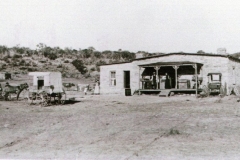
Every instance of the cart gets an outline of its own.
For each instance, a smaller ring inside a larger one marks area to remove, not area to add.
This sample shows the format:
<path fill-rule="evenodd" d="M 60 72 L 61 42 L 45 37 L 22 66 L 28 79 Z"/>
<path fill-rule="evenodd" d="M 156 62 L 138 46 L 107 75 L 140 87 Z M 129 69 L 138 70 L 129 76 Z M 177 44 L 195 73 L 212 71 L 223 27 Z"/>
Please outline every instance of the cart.
<path fill-rule="evenodd" d="M 29 87 L 28 100 L 28 101 L 30 104 L 34 104 L 38 102 L 40 102 L 42 106 L 47 106 L 53 104 L 64 104 L 66 101 L 66 94 L 63 88 L 62 83 L 62 76 L 60 72 L 30 72 L 28 75 L 33 77 L 33 85 Z"/>

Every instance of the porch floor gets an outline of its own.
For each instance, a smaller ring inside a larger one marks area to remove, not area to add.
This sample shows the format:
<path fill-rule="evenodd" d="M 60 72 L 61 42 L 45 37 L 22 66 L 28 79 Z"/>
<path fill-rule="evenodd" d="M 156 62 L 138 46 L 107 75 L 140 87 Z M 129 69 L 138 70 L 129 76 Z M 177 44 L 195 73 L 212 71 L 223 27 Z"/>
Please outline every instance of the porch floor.
<path fill-rule="evenodd" d="M 139 89 L 139 92 L 142 93 L 160 93 L 162 91 L 167 90 L 171 92 L 178 93 L 190 93 L 188 94 L 192 93 L 196 93 L 196 89 L 177 89 L 171 88 L 173 89 Z M 203 89 L 198 89 L 197 91 L 199 94 L 202 90 Z"/>

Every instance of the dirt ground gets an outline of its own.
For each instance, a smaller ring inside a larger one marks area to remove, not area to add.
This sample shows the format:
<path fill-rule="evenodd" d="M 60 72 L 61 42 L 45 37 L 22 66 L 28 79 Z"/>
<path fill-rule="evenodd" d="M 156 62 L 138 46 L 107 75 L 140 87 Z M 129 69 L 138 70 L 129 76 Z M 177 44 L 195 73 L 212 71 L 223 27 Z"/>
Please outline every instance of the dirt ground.
<path fill-rule="evenodd" d="M 197 99 L 193 96 L 185 96 L 159 97 L 155 95 L 141 95 L 127 96 L 105 95 L 80 95 L 77 103 L 44 107 L 37 105 L 29 105 L 24 101 L 0 101 L 0 159 L 7 159 L 104 159 L 126 159 L 124 160 L 138 159 L 238 159 L 240 155 L 240 121 L 239 103 L 236 96 L 228 96 L 221 99 L 216 97 Z"/>

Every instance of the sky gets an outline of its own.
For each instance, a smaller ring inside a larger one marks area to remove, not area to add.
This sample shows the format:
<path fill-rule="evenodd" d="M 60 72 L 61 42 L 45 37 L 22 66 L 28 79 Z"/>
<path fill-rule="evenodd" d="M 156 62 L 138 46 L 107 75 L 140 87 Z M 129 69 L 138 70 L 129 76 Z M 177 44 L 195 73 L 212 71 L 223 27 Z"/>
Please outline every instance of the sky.
<path fill-rule="evenodd" d="M 216 53 L 218 48 L 226 48 L 228 53 L 233 53 L 240 52 L 240 45 L 239 41 L 240 33 L 240 1 L 236 0 L 0 0 L 0 45 L 4 45 L 11 47 L 18 45 L 35 49 L 37 44 L 42 43 L 52 47 L 58 46 L 62 48 L 84 49 L 92 46 L 97 50 L 101 51 L 108 50 L 127 50 L 133 52 L 141 51 L 170 53 L 171 52 L 182 52 L 195 53 L 200 50 L 210 53 Z"/>

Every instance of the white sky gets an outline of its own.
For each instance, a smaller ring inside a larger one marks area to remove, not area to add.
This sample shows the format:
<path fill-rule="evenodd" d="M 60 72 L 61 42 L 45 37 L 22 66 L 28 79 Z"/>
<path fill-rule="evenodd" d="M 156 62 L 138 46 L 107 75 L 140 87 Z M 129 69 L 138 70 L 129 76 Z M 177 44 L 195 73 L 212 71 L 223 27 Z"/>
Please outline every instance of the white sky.
<path fill-rule="evenodd" d="M 181 51 L 186 52 L 196 52 L 199 50 L 216 53 L 217 48 L 223 47 L 226 48 L 228 53 L 240 52 L 240 45 L 239 41 L 240 31 L 240 1 L 236 0 L 0 0 L 0 45 L 6 45 L 10 47 L 17 45 L 28 47 L 35 49 L 38 43 L 43 43 L 49 46 L 71 47 L 77 49 L 81 48 L 83 49 L 92 46 L 99 51 L 108 50 L 116 50 L 121 49 L 135 52 L 141 50 L 151 52 L 177 52 Z"/>

